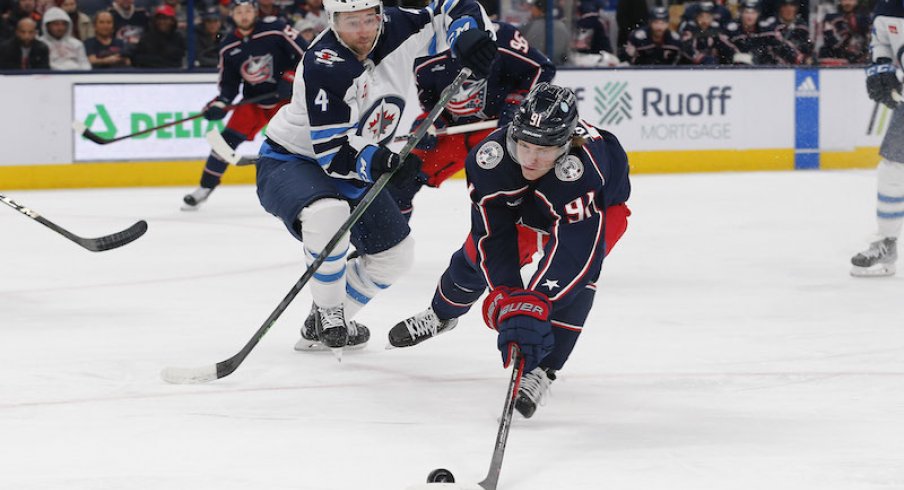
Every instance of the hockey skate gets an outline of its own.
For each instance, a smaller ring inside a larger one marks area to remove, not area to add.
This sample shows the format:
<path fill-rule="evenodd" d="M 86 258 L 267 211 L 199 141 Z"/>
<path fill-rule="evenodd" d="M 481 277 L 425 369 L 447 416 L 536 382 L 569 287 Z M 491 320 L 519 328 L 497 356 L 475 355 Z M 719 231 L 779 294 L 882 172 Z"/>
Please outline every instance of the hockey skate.
<path fill-rule="evenodd" d="M 301 330 L 301 338 L 296 344 L 294 348 L 297 351 L 325 351 L 332 347 L 321 342 L 321 337 L 318 331 L 318 310 L 320 310 L 316 305 L 312 305 L 312 309 L 305 321 Z M 344 347 L 347 350 L 354 350 L 363 349 L 368 341 L 370 336 L 369 328 L 353 320 L 345 321 L 346 329 L 346 341 Z M 334 345 L 340 343 L 341 331 L 336 334 L 331 334 L 330 327 L 322 328 L 321 329 L 326 331 L 329 340 Z M 344 310 L 341 317 L 338 321 L 344 320 Z M 331 311 L 336 309 L 324 309 L 324 311 Z M 342 309 L 341 305 L 338 309 Z"/>
<path fill-rule="evenodd" d="M 454 318 L 447 320 L 440 320 L 431 307 L 426 310 L 400 322 L 390 329 L 388 336 L 389 344 L 386 348 L 403 347 L 408 347 L 416 345 L 428 339 L 452 329 L 457 325 L 458 319 Z"/>
<path fill-rule="evenodd" d="M 214 190 L 211 188 L 200 187 L 183 197 L 183 204 L 181 208 L 184 211 L 190 211 L 197 210 L 201 203 L 207 200 L 210 194 Z"/>
<path fill-rule="evenodd" d="M 534 414 L 537 408 L 542 402 L 548 391 L 552 383 L 556 378 L 555 370 L 538 367 L 522 376 L 521 382 L 515 403 L 515 407 L 520 414 L 526 418 L 531 418 Z"/>
<path fill-rule="evenodd" d="M 868 249 L 854 256 L 851 260 L 853 266 L 851 270 L 851 275 L 857 277 L 877 277 L 894 275 L 896 271 L 895 263 L 897 258 L 896 238 L 884 238 L 871 243 Z"/>

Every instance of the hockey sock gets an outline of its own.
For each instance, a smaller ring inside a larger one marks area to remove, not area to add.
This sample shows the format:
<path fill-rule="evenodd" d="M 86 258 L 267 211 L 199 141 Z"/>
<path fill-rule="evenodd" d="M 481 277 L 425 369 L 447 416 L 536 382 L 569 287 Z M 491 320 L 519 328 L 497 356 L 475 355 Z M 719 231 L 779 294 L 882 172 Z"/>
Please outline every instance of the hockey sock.
<path fill-rule="evenodd" d="M 338 230 L 339 226 L 348 219 L 350 212 L 348 204 L 344 201 L 332 198 L 318 200 L 304 208 L 300 214 L 303 243 L 306 263 L 309 267 Z M 346 256 L 349 246 L 349 237 L 346 233 L 330 254 L 323 262 L 312 278 L 311 287 L 314 303 L 320 307 L 333 307 L 341 304 L 345 295 L 346 277 Z"/>
<path fill-rule="evenodd" d="M 200 186 L 206 188 L 212 189 L 216 187 L 220 184 L 222 177 L 229 165 L 212 151 L 208 157 L 201 179 Z M 221 133 L 224 139 L 233 150 L 241 143 L 246 140 L 245 136 L 227 128 Z"/>
<path fill-rule="evenodd" d="M 412 266 L 414 254 L 414 241 L 409 235 L 396 245 L 382 252 L 362 255 L 349 262 L 348 267 L 345 304 L 346 318 L 351 318 L 381 290 L 386 289 Z"/>
<path fill-rule="evenodd" d="M 879 233 L 882 237 L 895 238 L 899 236 L 904 222 L 904 164 L 884 159 L 879 164 L 877 174 L 878 185 L 877 206 L 877 218 Z"/>
<path fill-rule="evenodd" d="M 486 288 L 482 275 L 472 267 L 465 257 L 464 252 L 460 250 L 453 254 L 450 264 L 441 277 L 431 304 L 434 311 L 440 319 L 444 320 L 463 316 L 480 297 Z"/>

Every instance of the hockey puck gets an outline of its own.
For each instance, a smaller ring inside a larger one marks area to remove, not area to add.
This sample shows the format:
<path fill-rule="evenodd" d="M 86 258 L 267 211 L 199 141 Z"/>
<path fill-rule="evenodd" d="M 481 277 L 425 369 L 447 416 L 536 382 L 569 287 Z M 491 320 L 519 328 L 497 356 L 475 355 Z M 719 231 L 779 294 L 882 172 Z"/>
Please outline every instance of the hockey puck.
<path fill-rule="evenodd" d="M 430 472 L 427 479 L 427 483 L 454 483 L 455 481 L 454 476 L 451 471 L 442 468 L 438 468 Z"/>

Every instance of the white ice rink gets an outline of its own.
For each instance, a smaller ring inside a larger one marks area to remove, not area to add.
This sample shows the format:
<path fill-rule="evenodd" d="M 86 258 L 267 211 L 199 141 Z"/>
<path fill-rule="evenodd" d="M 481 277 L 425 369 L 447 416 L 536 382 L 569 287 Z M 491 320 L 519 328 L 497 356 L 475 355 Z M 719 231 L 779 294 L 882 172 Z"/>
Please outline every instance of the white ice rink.
<path fill-rule="evenodd" d="M 431 468 L 448 467 L 461 482 L 478 482 L 486 474 L 508 377 L 478 310 L 472 311 L 455 331 L 412 349 L 384 351 L 386 331 L 397 321 L 428 306 L 436 280 L 468 230 L 467 203 L 463 181 L 451 181 L 440 190 L 419 194 L 413 226 L 418 255 L 412 272 L 361 312 L 374 335 L 366 351 L 346 354 L 341 366 L 328 354 L 297 353 L 292 348 L 311 301 L 305 290 L 233 375 L 206 385 L 174 386 L 160 381 L 163 366 L 200 366 L 223 360 L 239 350 L 304 271 L 301 246 L 259 206 L 252 186 L 220 188 L 198 213 L 179 212 L 182 188 L 9 192 L 5 193 L 80 236 L 111 234 L 144 217 L 151 227 L 143 238 L 118 250 L 92 254 L 8 208 L 0 214 L 0 489 L 171 490 L 400 490 L 423 481 Z M 553 386 L 552 396 L 533 419 L 514 421 L 499 490 L 904 489 L 904 277 L 856 280 L 848 275 L 849 257 L 863 247 L 874 227 L 874 172 L 854 171 L 656 176 L 635 176 L 629 231 L 605 263 L 594 310 L 571 359 Z"/>

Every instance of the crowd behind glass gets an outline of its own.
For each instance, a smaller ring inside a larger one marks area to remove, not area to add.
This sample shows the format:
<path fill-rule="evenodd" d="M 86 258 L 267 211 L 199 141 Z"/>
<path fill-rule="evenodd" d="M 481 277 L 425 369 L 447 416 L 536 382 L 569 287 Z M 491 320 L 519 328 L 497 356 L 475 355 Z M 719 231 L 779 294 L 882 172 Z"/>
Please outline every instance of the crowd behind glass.
<path fill-rule="evenodd" d="M 875 0 L 722 0 L 699 2 L 656 0 L 481 0 L 489 14 L 496 19 L 516 25 L 530 44 L 548 55 L 558 66 L 699 65 L 857 65 L 869 63 L 870 13 Z M 0 0 L 0 69 L 102 70 L 112 68 L 212 68 L 217 66 L 219 40 L 232 28 L 228 0 L 194 0 L 190 21 L 186 0 L 114 0 L 109 5 L 106 0 Z M 282 19 L 308 42 L 329 25 L 321 0 L 257 0 L 260 19 Z M 401 0 L 401 7 L 420 7 L 418 0 Z M 547 39 L 547 13 L 552 11 L 552 35 Z M 398 0 L 383 0 L 386 6 L 398 5 Z"/>

